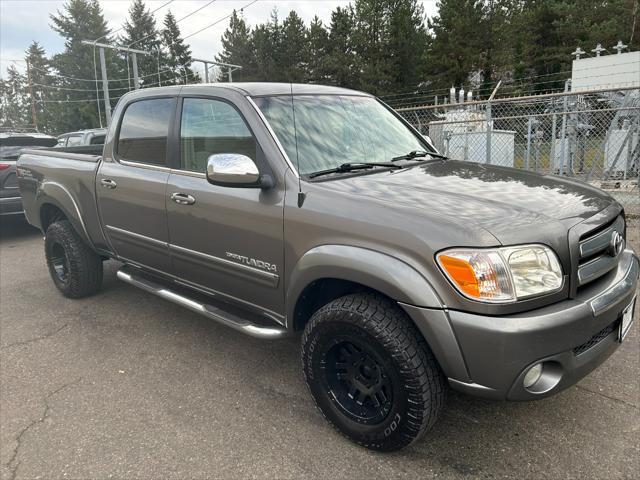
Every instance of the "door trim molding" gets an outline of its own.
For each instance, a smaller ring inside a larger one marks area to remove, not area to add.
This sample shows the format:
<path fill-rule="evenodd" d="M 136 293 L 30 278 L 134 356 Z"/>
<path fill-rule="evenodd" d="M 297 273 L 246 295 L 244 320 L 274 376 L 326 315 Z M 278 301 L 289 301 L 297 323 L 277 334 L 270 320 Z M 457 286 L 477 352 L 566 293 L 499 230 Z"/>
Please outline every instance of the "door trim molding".
<path fill-rule="evenodd" d="M 173 244 L 169 244 L 169 248 L 172 253 L 177 254 L 184 260 L 194 261 L 206 267 L 213 268 L 229 273 L 238 275 L 250 280 L 266 285 L 272 288 L 277 288 L 279 281 L 279 275 L 253 267 L 201 252 L 193 250 Z"/>
<path fill-rule="evenodd" d="M 159 246 L 168 247 L 168 243 L 157 239 L 140 234 L 123 229 L 109 225 L 105 225 L 106 229 L 115 233 L 118 233 L 127 236 L 146 242 Z"/>

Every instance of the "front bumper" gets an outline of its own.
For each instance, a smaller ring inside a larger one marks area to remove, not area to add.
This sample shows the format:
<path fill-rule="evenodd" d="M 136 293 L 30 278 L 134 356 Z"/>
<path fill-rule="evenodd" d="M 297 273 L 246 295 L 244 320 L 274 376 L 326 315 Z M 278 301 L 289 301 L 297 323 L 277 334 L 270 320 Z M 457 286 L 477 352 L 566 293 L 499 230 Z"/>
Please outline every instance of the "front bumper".
<path fill-rule="evenodd" d="M 10 197 L 0 198 L 0 216 L 9 215 L 13 215 L 22 214 L 23 210 L 22 201 L 20 195 L 15 197 Z"/>
<path fill-rule="evenodd" d="M 640 264 L 637 256 L 629 248 L 621 254 L 618 268 L 582 290 L 577 297 L 521 314 L 496 317 L 473 314 L 457 311 L 437 311 L 402 305 L 426 338 L 454 389 L 486 398 L 514 400 L 532 400 L 552 395 L 574 384 L 607 359 L 619 345 L 617 328 L 623 311 L 631 302 L 637 293 Z M 548 362 L 547 373 L 553 381 L 553 387 L 535 393 L 524 388 L 523 380 L 528 368 L 539 362 Z"/>

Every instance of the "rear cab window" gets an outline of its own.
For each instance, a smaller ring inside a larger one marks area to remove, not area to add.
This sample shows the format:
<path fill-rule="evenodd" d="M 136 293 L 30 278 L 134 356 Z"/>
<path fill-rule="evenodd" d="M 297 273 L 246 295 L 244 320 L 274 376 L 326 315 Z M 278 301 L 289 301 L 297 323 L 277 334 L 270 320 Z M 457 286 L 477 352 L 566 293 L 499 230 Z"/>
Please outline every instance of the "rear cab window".
<path fill-rule="evenodd" d="M 175 98 L 154 98 L 136 101 L 128 105 L 122 117 L 116 149 L 117 156 L 122 160 L 153 165 L 167 166 L 167 141 Z"/>

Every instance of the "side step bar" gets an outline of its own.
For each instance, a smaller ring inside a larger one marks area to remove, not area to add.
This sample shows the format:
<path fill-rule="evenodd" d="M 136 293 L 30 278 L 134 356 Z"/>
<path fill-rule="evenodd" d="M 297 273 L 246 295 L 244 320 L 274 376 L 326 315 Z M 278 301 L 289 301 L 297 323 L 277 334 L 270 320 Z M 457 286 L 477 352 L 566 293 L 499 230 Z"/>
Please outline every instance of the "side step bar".
<path fill-rule="evenodd" d="M 172 302 L 180 305 L 205 316 L 217 322 L 254 337 L 264 339 L 275 339 L 288 335 L 288 331 L 284 328 L 262 326 L 254 324 L 214 306 L 199 302 L 186 296 L 176 292 L 145 277 L 133 273 L 126 267 L 124 267 L 117 272 L 117 277 L 123 281 Z"/>

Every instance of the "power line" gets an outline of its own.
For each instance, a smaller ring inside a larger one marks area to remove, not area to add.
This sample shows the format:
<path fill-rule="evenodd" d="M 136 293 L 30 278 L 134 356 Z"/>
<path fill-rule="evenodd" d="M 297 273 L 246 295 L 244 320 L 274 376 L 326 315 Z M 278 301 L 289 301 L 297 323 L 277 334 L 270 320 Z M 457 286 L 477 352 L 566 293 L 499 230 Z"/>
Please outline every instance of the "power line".
<path fill-rule="evenodd" d="M 192 37 L 213 26 L 229 18 L 233 15 L 233 12 L 208 25 L 195 32 L 184 37 L 183 37 L 182 41 Z M 259 0 L 253 0 L 245 5 L 240 9 L 241 11 L 255 4 Z M 167 46 L 175 44 L 177 42 L 173 42 Z"/>
<path fill-rule="evenodd" d="M 176 21 L 176 24 L 186 19 L 210 5 L 216 1 L 217 0 L 212 0 L 208 2 L 208 3 L 183 17 Z M 157 34 L 157 32 L 154 32 L 141 38 L 127 45 L 129 47 L 145 39 L 153 36 Z"/>

